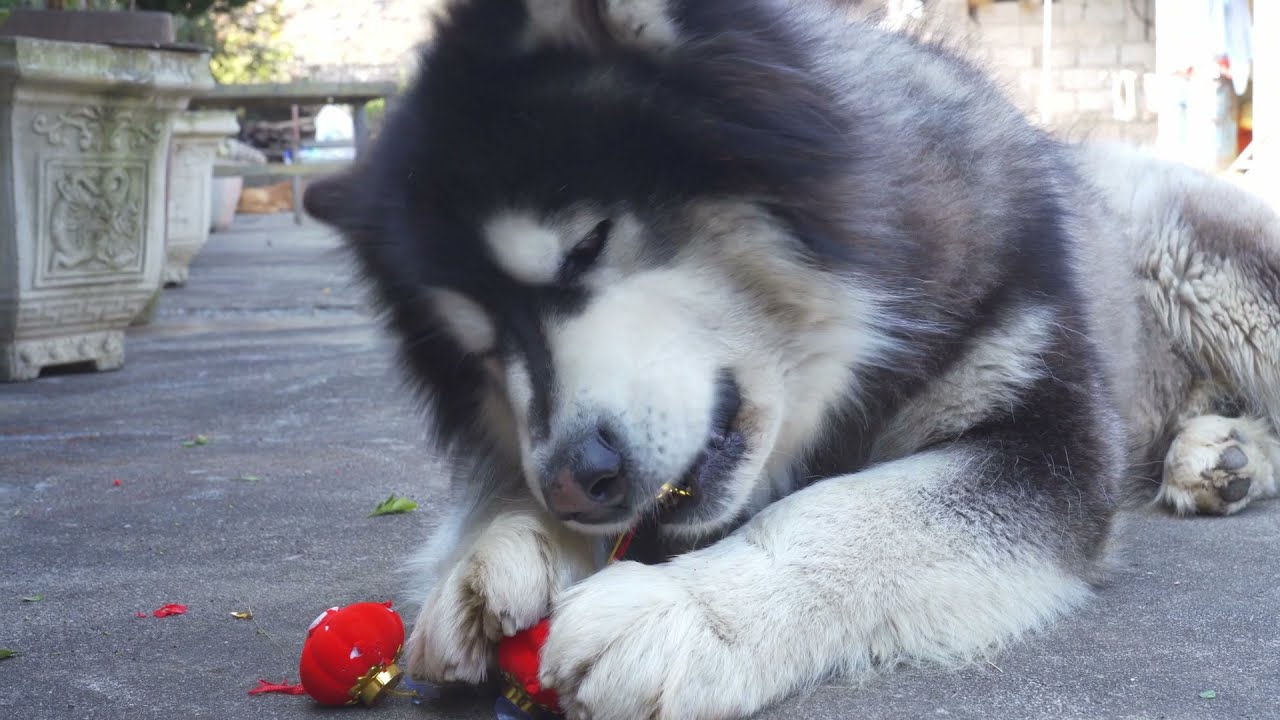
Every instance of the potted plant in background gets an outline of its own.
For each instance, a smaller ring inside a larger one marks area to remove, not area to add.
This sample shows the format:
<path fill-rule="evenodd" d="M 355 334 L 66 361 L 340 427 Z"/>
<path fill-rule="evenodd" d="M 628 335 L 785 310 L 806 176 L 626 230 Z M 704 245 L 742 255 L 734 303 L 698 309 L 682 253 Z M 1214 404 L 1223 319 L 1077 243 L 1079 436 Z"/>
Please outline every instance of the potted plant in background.
<path fill-rule="evenodd" d="M 124 364 L 124 331 L 160 288 L 165 258 L 166 181 L 170 141 L 176 119 L 194 95 L 213 87 L 208 50 L 174 42 L 172 14 L 105 9 L 106 3 L 17 3 L 0 1 L 12 10 L 0 28 L 0 263 L 0 381 L 34 379 L 46 367 L 77 363 L 99 370 L 117 369 Z"/>

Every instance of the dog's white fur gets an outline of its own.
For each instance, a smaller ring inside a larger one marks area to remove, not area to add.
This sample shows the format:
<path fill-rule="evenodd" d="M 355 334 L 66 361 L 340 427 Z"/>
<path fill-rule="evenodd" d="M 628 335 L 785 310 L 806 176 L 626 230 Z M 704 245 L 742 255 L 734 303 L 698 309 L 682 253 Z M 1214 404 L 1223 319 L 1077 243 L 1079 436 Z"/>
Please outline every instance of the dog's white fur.
<path fill-rule="evenodd" d="M 430 301 L 443 320 L 456 341 L 470 353 L 483 354 L 492 350 L 496 342 L 496 330 L 490 317 L 476 302 L 455 291 L 442 289 L 433 289 L 428 292 Z"/>
<path fill-rule="evenodd" d="M 527 283 L 545 283 L 552 280 L 562 263 L 567 245 L 573 243 L 573 236 L 553 228 L 547 228 L 528 212 L 507 211 L 499 214 L 489 220 L 484 229 L 485 240 L 494 258 L 503 269 L 514 278 Z"/>
<path fill-rule="evenodd" d="M 564 588 L 588 575 L 597 563 L 587 540 L 567 530 L 529 502 L 523 508 L 517 503 L 500 511 L 464 536 L 454 538 L 463 551 L 449 557 L 446 574 L 433 578 L 434 590 L 413 626 L 414 642 L 407 647 L 407 663 L 418 675 L 449 683 L 476 683 L 485 679 L 493 642 L 538 622 Z M 440 567 L 438 559 L 432 557 L 429 566 Z"/>

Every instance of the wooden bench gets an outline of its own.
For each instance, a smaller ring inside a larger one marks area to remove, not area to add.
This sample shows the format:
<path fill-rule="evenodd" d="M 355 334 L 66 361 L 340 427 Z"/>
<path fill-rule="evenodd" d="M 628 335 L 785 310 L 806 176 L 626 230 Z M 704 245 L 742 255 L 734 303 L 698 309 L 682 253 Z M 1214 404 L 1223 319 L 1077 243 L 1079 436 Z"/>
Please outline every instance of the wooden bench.
<path fill-rule="evenodd" d="M 367 104 L 373 100 L 393 98 L 399 88 L 392 82 L 344 82 L 328 83 L 304 81 L 287 83 L 231 84 L 217 86 L 210 91 L 193 98 L 190 104 L 191 109 L 249 109 L 290 107 L 292 124 L 291 151 L 294 163 L 271 163 L 265 166 L 221 167 L 214 170 L 217 176 L 239 175 L 247 177 L 280 176 L 290 177 L 293 185 L 293 204 L 296 223 L 302 224 L 302 177 L 333 173 L 345 166 L 346 162 L 297 163 L 302 146 L 300 116 L 300 107 L 331 104 L 346 105 L 352 109 L 354 150 L 357 157 L 367 149 L 369 138 Z M 344 145 L 340 143 L 318 142 L 309 144 L 314 147 Z"/>

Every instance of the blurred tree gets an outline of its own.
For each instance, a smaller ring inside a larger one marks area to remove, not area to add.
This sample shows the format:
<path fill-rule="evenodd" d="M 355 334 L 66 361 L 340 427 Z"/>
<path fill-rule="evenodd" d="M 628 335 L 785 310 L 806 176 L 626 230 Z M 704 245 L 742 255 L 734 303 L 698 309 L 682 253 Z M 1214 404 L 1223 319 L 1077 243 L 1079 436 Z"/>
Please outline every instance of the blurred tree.
<path fill-rule="evenodd" d="M 213 50 L 209 68 L 218 83 L 289 82 L 294 59 L 293 48 L 281 38 L 286 18 L 278 0 L 214 0 L 209 11 L 193 16 L 188 16 L 178 25 L 179 40 L 205 45 Z M 185 4 L 169 0 L 168 5 Z M 151 0 L 164 5 L 164 0 Z"/>

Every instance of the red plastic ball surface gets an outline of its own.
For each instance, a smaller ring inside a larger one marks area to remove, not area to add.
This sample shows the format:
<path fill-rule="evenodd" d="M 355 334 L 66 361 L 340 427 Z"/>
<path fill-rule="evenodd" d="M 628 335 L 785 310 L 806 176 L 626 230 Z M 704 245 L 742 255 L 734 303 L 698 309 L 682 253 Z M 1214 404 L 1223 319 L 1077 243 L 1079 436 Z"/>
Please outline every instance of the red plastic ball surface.
<path fill-rule="evenodd" d="M 535 703 L 549 710 L 558 712 L 558 697 L 554 690 L 542 688 L 538 680 L 540 652 L 549 631 L 549 620 L 544 619 L 532 627 L 500 641 L 497 650 L 499 667 L 514 679 Z"/>
<path fill-rule="evenodd" d="M 325 705 L 344 705 L 352 702 L 351 690 L 370 669 L 395 663 L 403 645 L 404 627 L 401 618 L 391 607 L 391 603 L 362 602 L 326 610 L 309 627 L 300 658 L 300 680 L 306 691 L 318 702 Z"/>

